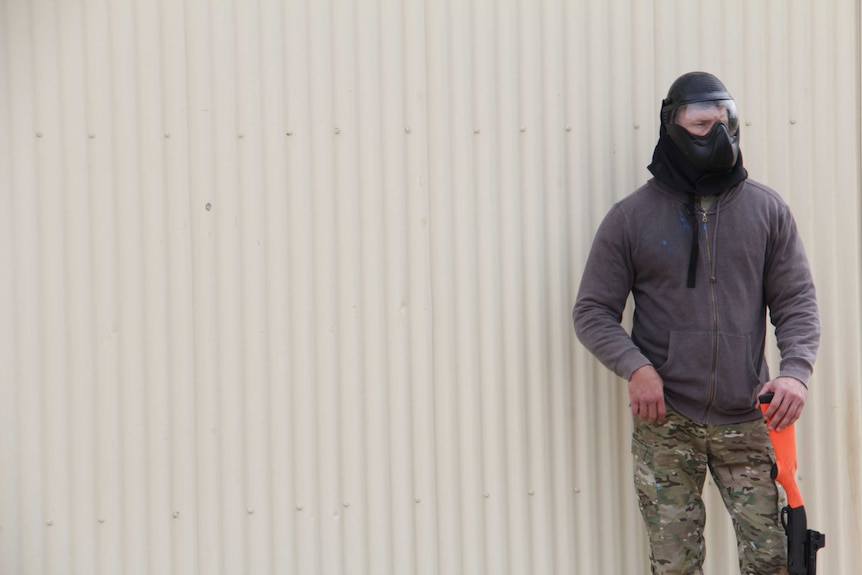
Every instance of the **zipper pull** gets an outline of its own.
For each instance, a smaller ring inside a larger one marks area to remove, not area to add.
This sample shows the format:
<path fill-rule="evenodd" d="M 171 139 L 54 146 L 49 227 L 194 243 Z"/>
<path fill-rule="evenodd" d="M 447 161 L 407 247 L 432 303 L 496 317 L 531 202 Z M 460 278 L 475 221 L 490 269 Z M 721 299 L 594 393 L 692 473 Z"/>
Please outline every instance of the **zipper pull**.
<path fill-rule="evenodd" d="M 706 211 L 705 211 L 703 212 L 702 213 L 702 222 L 704 223 L 708 223 L 708 216 Z"/>

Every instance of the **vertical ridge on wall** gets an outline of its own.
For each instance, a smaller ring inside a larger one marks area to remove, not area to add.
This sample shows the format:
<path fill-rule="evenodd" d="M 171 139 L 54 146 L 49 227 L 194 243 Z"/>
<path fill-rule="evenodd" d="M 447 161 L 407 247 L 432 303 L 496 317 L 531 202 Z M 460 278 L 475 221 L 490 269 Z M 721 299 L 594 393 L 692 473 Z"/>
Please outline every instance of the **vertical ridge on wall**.
<path fill-rule="evenodd" d="M 269 430 L 271 426 L 269 406 L 271 400 L 268 345 L 271 335 L 267 323 L 267 287 L 269 283 L 267 243 L 268 238 L 265 213 L 269 208 L 263 180 L 268 167 L 264 162 L 266 145 L 271 137 L 281 142 L 281 133 L 272 134 L 266 127 L 278 125 L 264 106 L 264 94 L 268 92 L 270 77 L 264 74 L 262 5 L 238 3 L 236 7 L 237 39 L 239 62 L 238 84 L 241 88 L 238 95 L 240 182 L 240 226 L 243 231 L 242 294 L 242 371 L 244 411 L 240 412 L 243 428 L 243 471 L 244 491 L 234 512 L 239 518 L 244 515 L 246 559 L 242 569 L 249 573 L 268 573 L 273 571 L 271 530 L 269 513 L 272 508 Z"/>
<path fill-rule="evenodd" d="M 423 2 L 404 2 L 402 47 L 405 57 L 403 68 L 405 91 L 403 96 L 405 125 L 405 164 L 403 185 L 405 190 L 409 231 L 407 244 L 409 297 L 406 312 L 410 322 L 409 342 L 410 434 L 412 451 L 409 463 L 412 473 L 409 488 L 412 492 L 415 557 L 414 571 L 419 575 L 429 575 L 439 572 L 439 541 L 436 535 L 437 513 L 433 497 L 436 492 L 436 449 L 433 431 L 433 336 L 431 328 L 433 309 L 430 274 L 430 217 L 428 140 L 427 136 L 429 128 L 427 79 L 427 35 Z"/>
<path fill-rule="evenodd" d="M 218 362 L 216 302 L 216 269 L 214 243 L 215 227 L 214 209 L 221 209 L 214 194 L 215 173 L 212 168 L 215 151 L 215 132 L 212 66 L 210 54 L 213 34 L 210 24 L 211 17 L 204 2 L 185 3 L 186 38 L 186 69 L 190 71 L 186 81 L 188 109 L 188 190 L 190 214 L 192 300 L 194 351 L 193 369 L 194 385 L 194 412 L 196 491 L 195 503 L 197 512 L 177 505 L 170 513 L 182 525 L 191 522 L 197 533 L 198 545 L 195 555 L 199 572 L 217 572 L 221 569 L 223 544 L 218 527 L 221 523 L 218 495 L 221 477 L 217 447 L 217 422 Z"/>
<path fill-rule="evenodd" d="M 243 429 L 240 415 L 244 406 L 242 371 L 243 352 L 242 323 L 242 298 L 243 232 L 240 228 L 241 216 L 240 188 L 242 175 L 240 134 L 245 135 L 246 126 L 239 124 L 239 93 L 246 88 L 239 83 L 240 69 L 243 63 L 237 50 L 236 7 L 226 4 L 212 4 L 209 17 L 211 39 L 210 56 L 213 122 L 212 129 L 213 148 L 211 206 L 213 233 L 211 241 L 214 256 L 212 272 L 215 286 L 211 307 L 197 309 L 197 313 L 211 313 L 216 318 L 213 360 L 216 368 L 212 401 L 213 472 L 217 475 L 217 489 L 212 495 L 221 516 L 212 529 L 217 532 L 220 545 L 216 551 L 220 568 L 226 572 L 242 572 L 245 563 L 246 541 L 243 526 L 236 519 L 244 495 L 243 460 Z"/>
<path fill-rule="evenodd" d="M 587 126 L 593 116 L 593 104 L 600 105 L 588 93 L 591 83 L 583 79 L 592 77 L 588 74 L 589 57 L 588 53 L 590 20 L 585 4 L 570 2 L 565 5 L 566 40 L 564 56 L 565 64 L 565 105 L 567 126 L 571 128 L 566 134 L 566 190 L 588 190 L 593 163 L 588 160 L 592 141 L 586 134 L 592 133 Z M 599 469 L 595 462 L 580 454 L 589 454 L 597 439 L 586 433 L 572 433 L 572 487 L 574 494 L 572 528 L 574 541 L 590 540 L 595 531 L 597 519 L 601 516 L 595 491 Z M 575 297 L 581 271 L 586 260 L 586 252 L 576 247 L 590 245 L 595 227 L 592 219 L 594 198 L 591 193 L 570 193 L 566 196 L 567 204 L 566 219 L 569 223 L 565 246 L 571 251 L 568 260 L 566 284 L 571 286 L 570 305 Z M 586 429 L 595 428 L 595 393 L 599 383 L 592 379 L 592 363 L 583 347 L 570 346 L 571 352 L 568 368 L 571 389 L 571 425 Z M 601 556 L 600 545 L 587 545 L 577 549 L 579 563 L 586 565 L 597 565 Z M 569 326 L 570 311 L 567 305 L 566 321 Z M 586 219 L 591 225 L 583 224 Z"/>
<path fill-rule="evenodd" d="M 506 506 L 502 504 L 506 495 L 504 444 L 501 439 L 506 432 L 501 412 L 503 408 L 501 356 L 501 327 L 503 310 L 500 297 L 501 273 L 499 182 L 496 171 L 495 144 L 500 136 L 495 97 L 498 75 L 497 68 L 495 26 L 499 13 L 492 2 L 480 2 L 473 6 L 470 35 L 472 42 L 473 65 L 470 79 L 473 97 L 470 103 L 474 129 L 481 131 L 473 137 L 473 184 L 475 188 L 475 267 L 477 290 L 481 297 L 476 298 L 477 338 L 475 353 L 478 394 L 481 408 L 479 433 L 481 444 L 481 483 L 476 498 L 481 492 L 482 502 L 480 516 L 483 532 L 481 547 L 486 572 L 507 573 L 506 554 L 488 551 L 507 549 L 506 520 Z"/>
<path fill-rule="evenodd" d="M 549 373 L 546 352 L 549 342 L 546 322 L 548 306 L 546 290 L 548 279 L 544 235 L 548 228 L 545 218 L 546 201 L 553 183 L 553 176 L 543 169 L 548 154 L 543 136 L 551 137 L 553 130 L 546 132 L 542 116 L 554 108 L 545 104 L 554 93 L 547 84 L 547 70 L 542 66 L 543 42 L 548 36 L 543 27 L 542 10 L 533 10 L 529 3 L 519 2 L 519 101 L 518 120 L 520 124 L 519 163 L 524 167 L 519 193 L 522 204 L 524 239 L 524 301 L 519 305 L 525 310 L 524 343 L 525 378 L 521 383 L 526 392 L 525 397 L 528 499 L 530 518 L 531 569 L 540 572 L 555 572 L 553 548 L 545 543 L 552 540 L 552 525 L 548 401 Z"/>
<path fill-rule="evenodd" d="M 570 127 L 566 114 L 564 61 L 552 55 L 563 53 L 565 46 L 565 9 L 561 3 L 548 3 L 543 6 L 540 20 L 541 58 L 542 63 L 541 135 L 543 133 L 542 167 L 546 197 L 543 215 L 543 242 L 540 249 L 545 252 L 546 281 L 539 296 L 545 300 L 541 328 L 544 332 L 544 342 L 538 350 L 540 362 L 546 366 L 544 377 L 546 392 L 543 402 L 546 412 L 547 471 L 545 504 L 550 514 L 548 521 L 548 541 L 553 541 L 550 550 L 553 572 L 574 572 L 576 561 L 571 544 L 574 533 L 571 522 L 575 492 L 570 461 L 573 445 L 568 423 L 571 416 L 571 381 L 566 367 L 569 350 L 565 344 L 571 333 L 569 309 L 571 305 L 570 285 L 565 281 L 570 263 L 566 227 L 567 194 L 565 140 Z"/>
<path fill-rule="evenodd" d="M 529 569 L 531 540 L 523 534 L 519 527 L 531 525 L 526 494 L 529 490 L 528 481 L 524 403 L 524 390 L 521 384 L 525 377 L 523 334 L 524 327 L 523 292 L 523 268 L 524 256 L 519 192 L 522 188 L 522 174 L 519 159 L 520 92 L 519 88 L 521 28 L 519 18 L 519 4 L 513 0 L 499 6 L 497 17 L 497 115 L 496 124 L 498 132 L 497 159 L 499 182 L 501 253 L 501 325 L 503 364 L 502 393 L 504 428 L 503 441 L 506 464 L 504 471 L 507 540 L 506 557 L 509 573 L 519 573 Z"/>
<path fill-rule="evenodd" d="M 73 557 L 78 557 L 83 570 L 95 571 L 93 548 L 95 543 L 92 515 L 95 500 L 93 471 L 95 418 L 93 376 L 92 318 L 94 309 L 90 288 L 91 280 L 89 189 L 86 148 L 82 145 L 87 131 L 85 102 L 83 98 L 85 73 L 83 37 L 73 34 L 60 34 L 61 81 L 68 108 L 72 113 L 64 115 L 62 125 L 66 190 L 66 206 L 63 227 L 66 231 L 64 239 L 69 264 L 66 276 L 68 283 L 66 298 L 68 374 L 66 378 L 70 389 L 67 400 L 68 419 L 66 432 L 69 442 L 68 456 L 70 465 L 69 492 L 77 495 L 69 498 L 70 563 Z M 78 29 L 83 25 L 82 14 L 71 3 L 57 7 L 59 21 L 73 23 Z M 72 387 L 72 382 L 82 382 L 79 386 Z"/>
<path fill-rule="evenodd" d="M 324 538 L 332 537 L 334 556 L 321 555 L 321 570 L 335 572 L 369 569 L 372 559 L 371 530 L 366 527 L 370 514 L 353 519 L 354 509 L 346 517 L 338 511 L 338 506 L 356 493 L 365 508 L 369 506 L 368 485 L 364 482 L 366 467 L 372 455 L 368 450 L 369 425 L 364 408 L 367 394 L 374 383 L 369 380 L 369 368 L 376 367 L 375 359 L 367 356 L 364 313 L 367 304 L 365 280 L 366 263 L 364 256 L 362 167 L 359 155 L 359 141 L 366 145 L 360 130 L 359 101 L 362 96 L 359 89 L 358 52 L 355 5 L 348 1 L 332 3 L 329 19 L 328 40 L 331 44 L 331 83 L 332 97 L 331 120 L 335 136 L 326 139 L 331 145 L 331 174 L 321 178 L 311 191 L 317 197 L 323 195 L 330 204 L 316 204 L 321 216 L 333 218 L 318 230 L 322 235 L 332 233 L 330 240 L 322 240 L 316 258 L 328 260 L 327 277 L 319 276 L 319 280 L 333 283 L 315 288 L 321 296 L 321 306 L 332 312 L 332 349 L 318 348 L 318 363 L 325 385 L 318 415 L 324 457 L 318 478 L 322 493 L 320 512 Z M 364 453 L 365 459 L 344 456 L 351 453 Z M 345 531 L 337 520 L 342 518 L 351 531 Z M 331 185 L 331 198 L 321 187 Z M 345 459 L 353 465 L 345 470 Z M 353 287 L 348 290 L 340 288 L 348 285 Z M 326 67 L 329 62 L 317 61 Z"/>
<path fill-rule="evenodd" d="M 811 56 L 804 66 L 797 67 L 792 76 L 794 94 L 790 118 L 791 130 L 805 146 L 805 155 L 811 161 L 799 163 L 807 168 L 806 172 L 795 171 L 790 187 L 790 201 L 798 225 L 806 241 L 806 248 L 816 277 L 820 277 L 819 271 L 829 260 L 836 250 L 831 234 L 818 233 L 818 222 L 828 220 L 836 211 L 836 194 L 819 194 L 820 189 L 835 190 L 836 152 L 829 153 L 815 143 L 826 138 L 831 125 L 840 125 L 840 119 L 821 121 L 823 114 L 816 103 L 830 97 L 828 85 L 834 85 L 834 65 L 833 58 L 837 58 L 828 36 L 833 33 L 834 26 L 827 27 L 826 20 L 830 15 L 811 9 L 799 23 L 805 30 L 795 29 L 796 21 L 792 21 L 791 34 L 802 32 L 810 41 L 807 46 Z M 822 418 L 816 410 L 810 408 L 830 396 L 828 379 L 820 380 L 819 360 L 809 386 L 812 392 L 806 402 L 804 417 L 800 419 L 797 435 L 801 454 L 799 479 L 800 489 L 806 494 L 806 507 L 811 509 L 810 525 L 824 525 L 819 509 L 837 504 L 828 491 L 817 490 L 818 470 L 828 468 L 828 455 L 812 445 L 810 429 L 828 430 L 828 436 L 839 437 L 843 432 L 833 417 Z M 824 302 L 820 290 L 821 323 L 828 325 L 834 322 L 834 308 Z M 830 343 L 828 335 L 821 338 L 821 350 L 828 353 Z M 843 535 L 838 535 L 829 542 L 836 542 Z"/>
<path fill-rule="evenodd" d="M 459 494 L 460 538 L 454 543 L 461 548 L 461 570 L 465 572 L 480 572 L 485 562 L 482 554 L 465 552 L 469 549 L 481 549 L 483 545 L 481 461 L 483 457 L 479 433 L 481 417 L 477 365 L 475 361 L 478 328 L 477 323 L 476 226 L 478 211 L 474 183 L 475 136 L 481 138 L 481 127 L 470 130 L 475 121 L 473 105 L 474 86 L 471 80 L 476 66 L 471 34 L 475 16 L 472 5 L 450 1 L 448 8 L 447 33 L 447 64 L 449 71 L 446 94 L 449 106 L 448 128 L 450 157 L 448 167 L 451 171 L 451 194 L 446 199 L 452 228 L 451 253 L 443 255 L 450 261 L 452 278 L 451 310 L 447 310 L 455 336 L 449 342 L 453 373 L 450 405 L 456 421 L 450 447 L 453 453 L 453 489 Z M 441 333 L 445 333 L 446 325 L 441 323 Z"/>
<path fill-rule="evenodd" d="M 10 190 L 20 190 L 20 194 L 11 194 L 10 213 L 15 215 L 3 228 L 10 229 L 12 250 L 11 261 L 15 273 L 9 275 L 14 282 L 13 331 L 14 351 L 7 391 L 10 397 L 5 403 L 14 403 L 14 417 L 8 420 L 11 428 L 6 434 L 37 449 L 21 449 L 15 445 L 9 457 L 18 473 L 9 486 L 16 491 L 3 497 L 14 514 L 3 516 L 16 528 L 10 529 L 10 546 L 5 553 L 11 566 L 21 569 L 26 557 L 34 557 L 33 566 L 39 569 L 43 568 L 44 543 L 41 533 L 44 510 L 41 492 L 42 472 L 42 435 L 38 426 L 38 407 L 41 383 L 39 344 L 39 290 L 38 259 L 28 256 L 39 250 L 38 239 L 29 242 L 29 230 L 36 229 L 38 216 L 35 178 L 36 170 L 35 148 L 38 137 L 35 130 L 33 45 L 31 40 L 32 16 L 28 4 L 4 5 L 5 24 L 4 30 L 6 61 L 4 66 L 9 105 L 9 135 L 18 134 L 22 136 L 19 142 L 9 141 Z M 11 91 L 13 85 L 19 88 Z"/>
<path fill-rule="evenodd" d="M 309 9 L 308 57 L 309 83 L 310 148 L 309 187 L 303 192 L 308 195 L 309 213 L 309 265 L 311 274 L 308 288 L 314 306 L 308 322 L 296 334 L 297 339 L 310 338 L 310 374 L 296 382 L 306 400 L 299 405 L 297 439 L 302 447 L 297 461 L 303 497 L 310 497 L 299 526 L 300 533 L 309 533 L 299 546 L 300 554 L 307 554 L 307 560 L 298 567 L 299 572 L 334 571 L 343 559 L 342 540 L 326 519 L 330 514 L 335 478 L 332 466 L 333 447 L 328 440 L 339 435 L 340 418 L 332 416 L 338 409 L 335 387 L 336 370 L 341 363 L 355 374 L 359 366 L 350 362 L 353 355 L 343 359 L 337 355 L 338 320 L 339 314 L 336 286 L 336 234 L 334 189 L 337 177 L 347 169 L 344 165 L 334 169 L 335 144 L 333 140 L 338 124 L 344 118 L 334 118 L 336 61 L 332 39 L 332 16 L 328 8 Z M 343 273 L 346 282 L 356 286 L 355 278 Z M 343 309 L 345 321 L 350 318 L 351 309 Z M 354 296 L 355 290 L 344 293 L 345 298 Z"/>
<path fill-rule="evenodd" d="M 160 15 L 157 4 L 135 6 L 132 16 L 137 29 L 136 61 L 138 105 L 136 130 L 140 138 L 140 167 L 140 196 L 138 204 L 140 223 L 140 249 L 143 255 L 140 263 L 142 340 L 140 344 L 142 387 L 140 398 L 144 422 L 145 505 L 141 515 L 145 518 L 147 563 L 137 568 L 143 571 L 170 571 L 172 540 L 170 532 L 170 515 L 164 511 L 170 507 L 170 467 L 169 446 L 164 439 L 171 436 L 168 400 L 167 329 L 167 239 L 164 185 L 164 117 L 162 93 L 164 80 L 161 53 Z M 157 556 L 148 556 L 151 548 L 164 549 L 164 553 Z"/>
<path fill-rule="evenodd" d="M 283 345 L 276 355 L 285 378 L 273 381 L 273 422 L 279 422 L 271 431 L 274 445 L 278 449 L 274 459 L 273 492 L 278 499 L 273 511 L 274 564 L 282 566 L 292 575 L 310 567 L 303 544 L 313 544 L 314 534 L 301 530 L 300 524 L 304 509 L 302 489 L 305 485 L 299 481 L 300 456 L 306 454 L 300 445 L 301 424 L 305 422 L 300 384 L 310 375 L 303 370 L 310 352 L 309 337 L 308 303 L 314 300 L 306 278 L 310 277 L 310 262 L 307 256 L 309 237 L 307 226 L 309 215 L 309 138 L 311 123 L 308 114 L 297 112 L 308 110 L 310 96 L 308 81 L 310 61 L 304 47 L 308 42 L 308 15 L 302 2 L 284 5 L 280 25 L 284 46 L 280 53 L 273 55 L 280 64 L 284 87 L 284 115 L 286 143 L 283 155 L 274 157 L 275 164 L 284 163 L 284 187 L 276 191 L 276 195 L 287 189 L 294 190 L 283 199 L 285 212 L 281 217 L 269 210 L 268 215 L 280 223 L 279 240 L 284 243 L 282 258 L 291 265 L 280 267 L 283 275 L 273 296 L 284 309 L 282 315 Z M 306 302 L 300 307 L 296 302 Z M 276 392 L 281 388 L 282 397 Z"/>
<path fill-rule="evenodd" d="M 454 399 L 455 369 L 451 344 L 455 331 L 452 321 L 453 293 L 453 273 L 449 266 L 453 252 L 451 204 L 446 200 L 453 187 L 450 153 L 451 139 L 450 111 L 448 90 L 449 80 L 446 76 L 449 57 L 446 33 L 451 6 L 449 2 L 426 4 L 426 49 L 428 116 L 428 185 L 436 192 L 429 195 L 429 233 L 432 311 L 431 356 L 434 386 L 432 392 L 433 410 L 433 432 L 435 437 L 436 489 L 431 501 L 439 512 L 439 517 L 449 518 L 448 529 L 442 529 L 439 523 L 435 524 L 438 551 L 439 569 L 443 572 L 462 570 L 459 544 L 462 534 L 460 507 L 460 491 L 457 484 L 458 467 L 455 440 L 457 436 L 458 412 Z"/>
<path fill-rule="evenodd" d="M 40 170 L 35 171 L 36 228 L 40 241 L 35 254 L 39 263 L 37 293 L 40 309 L 38 321 L 40 355 L 39 404 L 30 425 L 39 425 L 42 442 L 40 446 L 43 485 L 40 495 L 44 509 L 44 524 L 48 526 L 68 524 L 70 516 L 69 484 L 70 472 L 67 401 L 68 395 L 66 372 L 68 364 L 68 350 L 65 335 L 68 325 L 65 302 L 67 278 L 62 252 L 66 232 L 64 222 L 66 188 L 58 170 Z M 64 87 L 59 77 L 59 65 L 61 42 L 58 32 L 56 10 L 51 6 L 36 4 L 31 15 L 42 24 L 34 29 L 33 69 L 35 117 L 38 128 L 35 156 L 37 165 L 45 162 L 65 160 L 63 144 L 64 134 L 61 117 L 60 100 Z M 71 554 L 69 529 L 46 530 L 44 537 L 45 569 L 52 570 L 65 563 Z"/>
<path fill-rule="evenodd" d="M 345 24 L 349 23 L 355 27 L 356 61 L 364 64 L 351 66 L 355 71 L 356 99 L 349 99 L 357 108 L 350 114 L 357 119 L 356 130 L 358 138 L 357 169 L 358 206 L 349 215 L 357 221 L 357 243 L 361 247 L 359 258 L 361 265 L 359 317 L 363 327 L 358 339 L 364 364 L 361 399 L 353 408 L 361 414 L 365 429 L 364 443 L 352 454 L 361 465 L 357 478 L 364 486 L 364 497 L 367 510 L 367 567 L 354 566 L 355 572 L 391 572 L 393 556 L 391 462 L 388 442 L 390 417 L 389 406 L 391 390 L 387 363 L 391 350 L 388 339 L 387 308 L 390 304 L 387 271 L 397 267 L 396 261 L 386 259 L 386 201 L 388 194 L 383 185 L 383 114 L 376 102 L 381 101 L 382 63 L 379 5 L 357 3 L 353 13 L 344 10 Z M 351 572 L 351 561 L 346 561 L 346 571 Z"/>
<path fill-rule="evenodd" d="M 160 53 L 164 98 L 160 121 L 164 143 L 162 148 L 165 232 L 166 332 L 166 393 L 168 425 L 168 456 L 169 489 L 157 514 L 170 524 L 162 528 L 171 539 L 170 565 L 165 571 L 177 573 L 194 573 L 199 571 L 197 552 L 199 537 L 191 518 L 198 516 L 197 495 L 195 380 L 194 277 L 192 226 L 191 210 L 201 210 L 200 204 L 194 205 L 191 196 L 185 192 L 190 178 L 189 130 L 190 119 L 200 111 L 189 108 L 189 93 L 186 81 L 189 72 L 187 62 L 185 7 L 166 0 L 159 5 L 161 49 Z M 180 509 L 186 516 L 183 521 L 175 521 L 173 516 Z"/>
<path fill-rule="evenodd" d="M 17 446 L 20 442 L 20 424 L 18 420 L 20 392 L 17 383 L 19 371 L 18 360 L 18 339 L 22 334 L 17 330 L 20 304 L 18 293 L 19 278 L 10 273 L 0 275 L 0 325 L 11 327 L 0 331 L 0 385 L 4 391 L 4 401 L 0 402 L 0 458 L 7 463 L 0 467 L 0 526 L 13 526 L 6 529 L 6 542 L 0 549 L 0 560 L 8 569 L 20 570 L 20 503 L 16 495 L 21 491 L 20 460 Z M 7 59 L 15 50 L 6 43 L 14 36 L 5 24 L 11 20 L 11 11 L 4 4 L 0 8 L 0 50 L 6 57 L 0 57 L 0 102 L 14 104 L 10 86 L 13 76 L 12 63 Z M 0 267 L 7 270 L 17 269 L 16 262 L 17 231 L 10 221 L 0 218 Z M 14 161 L 12 137 L 0 137 L 0 190 L 14 190 L 13 165 Z M 13 127 L 20 128 L 8 109 L 0 109 L 0 135 L 13 133 Z M 14 214 L 17 206 L 11 193 L 0 193 L 0 214 Z"/>
<path fill-rule="evenodd" d="M 91 225 L 92 275 L 91 296 L 94 309 L 91 336 L 93 343 L 93 387 L 95 423 L 94 462 L 94 511 L 98 519 L 94 548 L 80 553 L 83 557 L 92 552 L 96 570 L 121 572 L 122 521 L 120 479 L 121 475 L 120 456 L 120 412 L 117 408 L 119 393 L 116 383 L 119 379 L 118 306 L 118 265 L 116 227 L 115 169 L 111 151 L 114 147 L 113 91 L 111 35 L 109 31 L 109 15 L 106 5 L 85 10 L 84 34 L 86 42 L 86 116 L 88 132 L 88 152 L 89 208 L 92 214 Z"/>
<path fill-rule="evenodd" d="M 379 36 L 380 84 L 376 97 L 381 101 L 384 94 L 399 94 L 391 103 L 391 113 L 380 116 L 380 148 L 381 186 L 383 191 L 382 260 L 378 262 L 386 283 L 382 314 L 386 322 L 386 398 L 382 402 L 390 419 L 388 428 L 380 430 L 379 443 L 387 448 L 388 462 L 383 472 L 389 483 L 378 488 L 378 497 L 389 497 L 391 506 L 388 516 L 378 518 L 388 523 L 388 530 L 378 530 L 390 546 L 392 572 L 416 572 L 415 524 L 412 482 L 413 475 L 411 461 L 413 443 L 411 429 L 412 392 L 409 385 L 411 369 L 410 352 L 410 317 L 419 313 L 417 302 L 412 301 L 409 291 L 410 234 L 413 228 L 409 212 L 409 201 L 403 189 L 407 180 L 405 140 L 407 135 L 404 96 L 408 93 L 403 72 L 407 61 L 403 52 L 405 8 L 392 0 L 380 3 L 379 29 L 366 32 L 369 41 Z M 373 99 L 367 105 L 377 108 Z"/>
<path fill-rule="evenodd" d="M 262 144 L 261 157 L 262 168 L 261 181 L 264 209 L 260 216 L 264 230 L 266 288 L 264 295 L 263 324 L 267 334 L 266 405 L 261 406 L 261 412 L 267 416 L 269 425 L 261 431 L 269 450 L 261 456 L 267 459 L 269 503 L 259 529 L 268 533 L 269 570 L 280 566 L 289 573 L 295 551 L 292 534 L 288 532 L 289 518 L 294 512 L 288 472 L 284 461 L 291 461 L 290 372 L 290 318 L 286 294 L 290 293 L 290 266 L 269 266 L 267 262 L 288 262 L 290 257 L 287 225 L 289 218 L 288 198 L 283 192 L 287 187 L 287 154 L 293 133 L 288 121 L 285 102 L 289 79 L 283 68 L 288 36 L 285 28 L 286 8 L 272 3 L 261 3 L 259 7 L 260 35 L 259 39 L 260 61 L 260 75 L 263 81 L 260 102 Z"/>

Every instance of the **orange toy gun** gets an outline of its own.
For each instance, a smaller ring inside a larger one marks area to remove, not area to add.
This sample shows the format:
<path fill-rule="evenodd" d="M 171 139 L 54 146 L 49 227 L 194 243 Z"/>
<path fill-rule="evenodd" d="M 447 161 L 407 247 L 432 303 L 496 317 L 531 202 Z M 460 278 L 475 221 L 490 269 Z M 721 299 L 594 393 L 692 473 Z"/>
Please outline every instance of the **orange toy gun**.
<path fill-rule="evenodd" d="M 787 539 L 788 570 L 790 575 L 816 575 L 816 552 L 825 545 L 825 534 L 807 528 L 807 519 L 802 497 L 795 478 L 797 467 L 795 429 L 793 424 L 780 432 L 770 429 L 769 434 L 777 460 L 772 469 L 772 478 L 782 485 L 787 496 L 788 505 L 781 510 L 781 520 Z M 761 411 L 765 414 L 774 394 L 770 392 L 759 396 Z"/>

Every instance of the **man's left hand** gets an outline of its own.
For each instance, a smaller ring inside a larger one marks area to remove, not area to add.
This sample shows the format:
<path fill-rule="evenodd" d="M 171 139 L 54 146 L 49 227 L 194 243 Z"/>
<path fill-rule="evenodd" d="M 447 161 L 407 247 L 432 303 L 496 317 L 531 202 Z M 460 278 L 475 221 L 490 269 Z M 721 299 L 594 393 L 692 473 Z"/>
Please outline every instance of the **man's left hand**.
<path fill-rule="evenodd" d="M 773 429 L 779 432 L 791 425 L 800 417 L 806 400 L 807 388 L 802 382 L 792 377 L 785 376 L 774 379 L 766 383 L 761 390 L 760 395 L 769 392 L 775 393 L 772 400 L 764 415 L 769 425 L 769 429 Z"/>

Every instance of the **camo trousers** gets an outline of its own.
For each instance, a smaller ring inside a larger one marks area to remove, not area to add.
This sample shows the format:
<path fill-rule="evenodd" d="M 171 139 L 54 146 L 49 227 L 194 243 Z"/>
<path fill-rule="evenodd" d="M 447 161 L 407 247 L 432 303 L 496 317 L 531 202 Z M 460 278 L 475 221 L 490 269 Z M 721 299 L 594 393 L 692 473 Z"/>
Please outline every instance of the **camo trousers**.
<path fill-rule="evenodd" d="M 665 424 L 652 424 L 635 417 L 632 447 L 634 458 L 634 481 L 650 544 L 650 562 L 653 575 L 701 575 L 705 549 L 704 537 L 705 513 L 701 495 L 708 467 L 733 522 L 737 540 L 740 572 L 745 575 L 786 575 L 786 538 L 779 519 L 780 499 L 778 488 L 770 476 L 774 455 L 766 427 L 762 420 L 728 425 L 704 425 L 694 422 L 668 407 Z"/>

